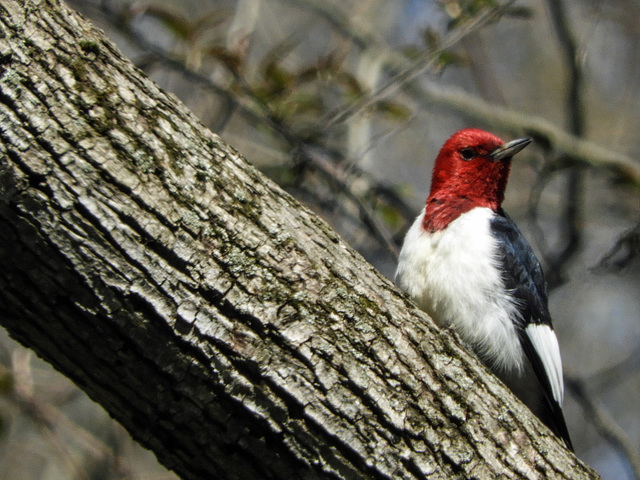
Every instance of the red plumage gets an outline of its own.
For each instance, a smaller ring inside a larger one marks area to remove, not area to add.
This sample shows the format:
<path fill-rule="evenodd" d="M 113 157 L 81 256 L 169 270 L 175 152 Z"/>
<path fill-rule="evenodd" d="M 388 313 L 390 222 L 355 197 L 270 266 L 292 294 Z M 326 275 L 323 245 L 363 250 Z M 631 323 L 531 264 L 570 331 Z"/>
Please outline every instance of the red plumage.
<path fill-rule="evenodd" d="M 424 229 L 431 232 L 443 229 L 462 214 L 476 207 L 487 207 L 495 211 L 501 206 L 510 170 L 510 158 L 497 160 L 492 157 L 493 153 L 504 144 L 503 140 L 493 134 L 477 129 L 470 128 L 458 131 L 446 141 L 436 159 L 433 171 L 430 194 L 427 200 L 427 208 L 423 223 Z"/>

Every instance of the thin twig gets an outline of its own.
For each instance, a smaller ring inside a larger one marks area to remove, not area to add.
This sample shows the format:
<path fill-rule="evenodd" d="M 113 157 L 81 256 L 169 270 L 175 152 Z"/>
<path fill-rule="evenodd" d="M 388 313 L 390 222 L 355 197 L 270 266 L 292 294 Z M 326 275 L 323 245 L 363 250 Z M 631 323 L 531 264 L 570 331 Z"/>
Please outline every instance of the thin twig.
<path fill-rule="evenodd" d="M 575 378 L 567 378 L 565 382 L 572 395 L 585 411 L 585 415 L 594 426 L 602 437 L 611 444 L 614 449 L 621 457 L 626 465 L 628 466 L 631 477 L 636 480 L 640 480 L 640 457 L 636 449 L 636 445 L 631 440 L 624 430 L 617 424 L 600 404 L 589 393 L 585 384 L 582 380 Z"/>
<path fill-rule="evenodd" d="M 70 437 L 87 453 L 96 460 L 107 460 L 109 464 L 118 466 L 122 478 L 134 478 L 133 473 L 123 465 L 121 459 L 106 444 L 71 420 L 59 409 L 50 403 L 39 398 L 34 389 L 31 367 L 31 356 L 29 350 L 15 349 L 12 356 L 12 374 L 14 381 L 12 393 L 9 397 L 19 408 L 23 413 L 46 432 L 55 449 L 59 451 L 63 460 L 76 474 L 80 478 L 90 478 L 84 469 L 69 452 L 65 442 L 61 438 L 61 431 L 66 431 Z"/>
<path fill-rule="evenodd" d="M 575 165 L 606 170 L 617 176 L 620 181 L 640 187 L 640 167 L 635 159 L 572 134 L 561 127 L 543 118 L 491 103 L 456 87 L 443 86 L 421 78 L 421 82 L 413 81 L 402 84 L 402 89 L 424 108 L 431 108 L 435 105 L 441 106 L 457 113 L 465 118 L 498 130 L 511 133 L 515 135 L 525 133 L 535 138 L 555 153 L 555 158 L 562 159 L 562 163 L 557 162 L 558 166 L 564 168 Z M 393 75 L 410 67 L 410 62 L 405 56 L 357 29 L 341 16 L 341 12 L 323 2 L 319 3 L 312 0 L 301 0 L 306 5 L 310 5 L 342 34 L 348 36 L 360 48 L 373 49 L 386 60 L 389 74 Z"/>
<path fill-rule="evenodd" d="M 428 51 L 424 53 L 416 60 L 402 69 L 394 73 L 392 77 L 383 85 L 352 103 L 339 108 L 325 116 L 320 122 L 323 128 L 330 128 L 365 110 L 388 96 L 430 69 L 434 68 L 437 64 L 443 51 L 450 49 L 473 32 L 499 17 L 505 7 L 498 7 L 483 12 L 472 20 L 451 32 L 443 41 L 436 51 Z"/>
<path fill-rule="evenodd" d="M 619 272 L 628 266 L 636 259 L 640 257 L 640 223 L 632 229 L 623 234 L 617 241 L 615 245 L 603 256 L 593 269 L 597 272 Z"/>
<path fill-rule="evenodd" d="M 574 166 L 570 170 L 568 176 L 564 210 L 560 223 L 560 229 L 564 231 L 565 245 L 552 257 L 547 270 L 547 278 L 551 288 L 564 282 L 564 271 L 566 266 L 577 253 L 582 243 L 583 234 L 582 223 L 582 195 L 584 188 L 584 171 Z M 568 22 L 562 0 L 548 0 L 547 4 L 551 13 L 551 19 L 558 37 L 560 50 L 565 58 L 565 63 L 569 69 L 569 89 L 566 99 L 566 109 L 570 133 L 580 138 L 584 133 L 582 86 L 582 72 L 578 57 L 577 47 Z"/>
<path fill-rule="evenodd" d="M 515 134 L 527 134 L 554 152 L 559 160 L 557 166 L 566 167 L 576 165 L 606 170 L 617 176 L 619 180 L 640 188 L 640 168 L 635 159 L 569 133 L 546 119 L 487 102 L 456 87 L 446 87 L 430 82 L 425 82 L 419 87 L 412 85 L 416 97 L 427 106 L 437 105 L 445 107 L 467 118 L 499 130 Z"/>
<path fill-rule="evenodd" d="M 399 253 L 399 248 L 388 229 L 378 218 L 370 207 L 364 202 L 360 196 L 355 194 L 349 186 L 349 181 L 345 171 L 338 165 L 319 153 L 312 150 L 305 146 L 300 150 L 305 159 L 313 164 L 313 166 L 322 172 L 328 180 L 339 186 L 340 190 L 357 206 L 362 220 L 365 225 L 376 238 L 393 256 L 397 260 Z"/>

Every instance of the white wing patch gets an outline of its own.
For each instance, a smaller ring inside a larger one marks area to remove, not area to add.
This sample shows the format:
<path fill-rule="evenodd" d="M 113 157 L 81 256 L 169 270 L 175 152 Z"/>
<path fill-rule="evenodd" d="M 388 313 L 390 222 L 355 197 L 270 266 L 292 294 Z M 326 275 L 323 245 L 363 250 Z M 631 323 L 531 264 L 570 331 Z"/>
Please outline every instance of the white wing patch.
<path fill-rule="evenodd" d="M 526 327 L 525 331 L 533 346 L 541 360 L 551 387 L 553 397 L 557 402 L 562 406 L 564 394 L 563 373 L 559 346 L 556 335 L 550 326 L 543 324 L 530 324 Z"/>

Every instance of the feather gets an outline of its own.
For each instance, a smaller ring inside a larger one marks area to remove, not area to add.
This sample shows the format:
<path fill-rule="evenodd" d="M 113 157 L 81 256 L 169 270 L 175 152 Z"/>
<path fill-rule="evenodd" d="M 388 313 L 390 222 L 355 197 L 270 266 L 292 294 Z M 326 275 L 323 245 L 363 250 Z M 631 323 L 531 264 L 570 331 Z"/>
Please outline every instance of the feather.
<path fill-rule="evenodd" d="M 501 208 L 491 223 L 492 232 L 498 242 L 498 259 L 502 266 L 505 288 L 512 293 L 518 309 L 519 319 L 513 319 L 519 324 L 518 334 L 523 349 L 543 390 L 551 414 L 545 423 L 573 449 L 562 410 L 564 393 L 562 365 L 557 338 L 554 332 L 548 307 L 548 293 L 541 266 L 532 249 L 515 224 Z"/>

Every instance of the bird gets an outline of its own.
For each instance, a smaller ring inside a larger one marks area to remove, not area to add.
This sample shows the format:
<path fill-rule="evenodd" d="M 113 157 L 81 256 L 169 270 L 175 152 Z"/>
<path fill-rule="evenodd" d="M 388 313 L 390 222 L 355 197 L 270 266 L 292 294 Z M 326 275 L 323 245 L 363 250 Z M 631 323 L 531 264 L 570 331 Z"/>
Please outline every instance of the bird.
<path fill-rule="evenodd" d="M 506 143 L 496 135 L 476 128 L 468 128 L 456 132 L 445 142 L 436 158 L 432 174 L 431 189 L 424 208 L 407 232 L 399 256 L 395 279 L 398 286 L 441 326 L 453 330 L 509 388 L 573 451 L 573 447 L 562 410 L 564 393 L 563 372 L 559 345 L 548 306 L 548 290 L 541 265 L 529 244 L 514 222 L 502 208 L 513 156 L 532 143 L 530 138 L 521 138 Z"/>

